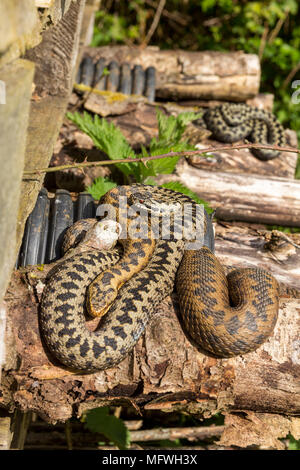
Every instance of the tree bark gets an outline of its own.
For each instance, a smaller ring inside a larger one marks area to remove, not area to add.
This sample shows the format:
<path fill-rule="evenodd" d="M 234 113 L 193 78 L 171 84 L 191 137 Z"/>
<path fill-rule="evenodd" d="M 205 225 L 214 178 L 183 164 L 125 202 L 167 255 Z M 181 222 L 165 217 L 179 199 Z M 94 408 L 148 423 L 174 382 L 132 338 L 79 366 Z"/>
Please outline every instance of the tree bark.
<path fill-rule="evenodd" d="M 42 271 L 35 267 L 15 272 L 6 296 L 7 321 L 6 362 L 2 375 L 1 406 L 11 410 L 17 408 L 23 411 L 34 411 L 50 423 L 65 421 L 73 415 L 80 416 L 85 410 L 109 404 L 125 404 L 137 410 L 160 410 L 165 411 L 182 410 L 200 417 L 209 417 L 217 413 L 238 410 L 295 415 L 300 412 L 299 378 L 300 360 L 298 352 L 300 296 L 294 289 L 295 281 L 291 275 L 283 277 L 289 288 L 281 288 L 280 309 L 279 317 L 274 333 L 270 339 L 255 352 L 229 359 L 215 359 L 199 352 L 183 333 L 178 316 L 178 308 L 175 294 L 164 300 L 132 352 L 118 365 L 108 370 L 86 375 L 72 373 L 55 362 L 41 341 L 38 324 L 38 309 L 48 265 Z M 263 256 L 257 248 L 262 245 L 263 236 L 244 227 L 237 228 L 216 225 L 217 254 L 225 266 L 256 263 L 258 258 L 260 267 L 271 268 L 275 276 L 281 280 L 279 273 L 284 273 L 285 260 L 278 268 L 276 260 Z M 239 263 L 229 253 L 236 244 L 237 236 L 240 252 Z M 299 242 L 299 236 L 294 236 L 295 241 Z M 248 263 L 241 262 L 248 258 Z"/>

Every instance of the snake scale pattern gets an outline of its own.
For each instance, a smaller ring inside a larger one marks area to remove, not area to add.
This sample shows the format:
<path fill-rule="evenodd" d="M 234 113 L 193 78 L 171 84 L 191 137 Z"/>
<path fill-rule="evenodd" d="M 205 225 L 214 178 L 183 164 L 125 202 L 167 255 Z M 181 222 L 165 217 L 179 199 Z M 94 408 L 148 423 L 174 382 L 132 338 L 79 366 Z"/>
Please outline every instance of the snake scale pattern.
<path fill-rule="evenodd" d="M 119 246 L 100 251 L 85 245 L 85 239 L 91 239 L 88 235 L 99 222 L 94 219 L 82 221 L 84 236 L 78 245 L 82 249 L 70 248 L 49 277 L 42 296 L 40 315 L 40 325 L 43 336 L 50 351 L 61 363 L 72 369 L 91 372 L 108 368 L 122 361 L 133 348 L 158 305 L 173 289 L 175 283 L 180 305 L 180 316 L 185 330 L 192 340 L 204 351 L 218 357 L 228 357 L 256 350 L 271 334 L 276 322 L 278 310 L 278 283 L 266 270 L 253 268 L 239 269 L 226 276 L 223 268 L 214 254 L 214 237 L 210 217 L 204 211 L 203 228 L 203 245 L 194 249 L 187 249 L 187 239 L 176 238 L 176 223 L 173 219 L 169 239 L 144 239 L 124 239 Z M 196 203 L 187 196 L 165 188 L 142 185 L 116 187 L 108 192 L 100 202 L 112 204 L 117 210 L 118 222 L 122 223 L 123 214 L 118 209 L 120 193 L 128 197 L 128 205 L 138 202 L 148 211 L 152 202 L 190 204 L 192 208 L 190 221 L 193 225 L 196 221 Z M 91 332 L 86 325 L 86 300 L 95 305 L 87 309 L 90 314 L 102 317 L 96 330 Z M 108 297 L 110 305 L 103 310 L 103 302 L 98 303 L 98 298 L 102 299 L 102 290 L 106 302 Z M 78 238 L 78 227 L 70 230 L 71 238 Z M 89 296 L 87 288 L 96 283 L 93 296 Z M 131 215 L 126 222 L 128 226 L 136 218 Z M 111 302 L 111 293 L 116 290 L 116 298 Z M 146 256 L 147 262 L 142 262 Z"/>
<path fill-rule="evenodd" d="M 210 130 L 215 138 L 221 142 L 232 143 L 247 138 L 254 143 L 268 144 L 280 146 L 284 146 L 286 142 L 284 133 L 284 129 L 280 123 L 272 113 L 251 106 L 243 103 L 226 103 L 219 106 L 208 109 L 203 115 L 203 119 L 208 130 Z M 265 161 L 278 157 L 281 152 L 269 149 L 251 149 L 252 153 L 258 158 Z"/>

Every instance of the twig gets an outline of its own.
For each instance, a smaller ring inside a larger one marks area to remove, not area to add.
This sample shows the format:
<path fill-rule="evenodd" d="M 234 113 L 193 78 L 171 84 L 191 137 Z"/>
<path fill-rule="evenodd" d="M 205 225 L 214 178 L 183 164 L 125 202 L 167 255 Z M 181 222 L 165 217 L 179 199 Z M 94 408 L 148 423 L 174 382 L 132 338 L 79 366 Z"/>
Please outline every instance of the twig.
<path fill-rule="evenodd" d="M 174 21 L 182 26 L 186 26 L 191 19 L 192 19 L 191 16 L 185 15 L 184 16 L 180 13 L 174 12 L 169 12 L 168 10 L 164 9 L 163 8 L 162 15 L 169 19 Z M 157 3 L 151 0 L 145 0 L 145 3 L 153 8 L 157 8 Z"/>
<path fill-rule="evenodd" d="M 262 59 L 264 50 L 266 45 L 267 39 L 267 37 L 269 30 L 268 26 L 266 25 L 263 32 L 260 43 L 258 55 L 260 60 Z"/>
<path fill-rule="evenodd" d="M 286 88 L 296 74 L 300 69 L 300 62 L 297 63 L 295 67 L 291 70 L 285 79 L 282 85 L 283 88 Z"/>
<path fill-rule="evenodd" d="M 145 430 L 131 431 L 131 441 L 133 442 L 148 441 L 159 440 L 172 439 L 170 440 L 179 439 L 183 439 L 196 440 L 219 436 L 224 432 L 224 426 L 202 426 L 200 427 L 185 427 L 173 428 L 158 428 Z"/>
<path fill-rule="evenodd" d="M 287 9 L 283 18 L 280 18 L 276 24 L 268 39 L 268 44 L 272 44 L 273 40 L 274 41 L 278 34 L 281 28 L 286 20 L 289 13 L 289 9 Z"/>
<path fill-rule="evenodd" d="M 150 27 L 145 39 L 141 45 L 143 47 L 147 46 L 157 27 L 163 10 L 166 2 L 166 0 L 160 0 L 159 5 L 158 3 L 157 9 L 155 13 L 153 21 Z"/>
<path fill-rule="evenodd" d="M 283 152 L 300 153 L 299 149 L 292 147 L 282 147 L 274 145 L 247 143 L 248 144 L 230 145 L 226 145 L 218 147 L 209 147 L 198 150 L 191 151 L 171 152 L 164 154 L 153 156 L 121 159 L 86 162 L 63 165 L 47 168 L 43 168 L 32 170 L 26 170 L 23 172 L 23 176 L 29 176 L 42 173 L 47 173 L 64 170 L 72 168 L 81 168 L 97 166 L 104 166 L 124 163 L 143 162 L 164 158 L 185 156 L 185 157 L 207 153 L 229 150 L 234 150 L 250 148 L 264 149 L 277 150 Z"/>

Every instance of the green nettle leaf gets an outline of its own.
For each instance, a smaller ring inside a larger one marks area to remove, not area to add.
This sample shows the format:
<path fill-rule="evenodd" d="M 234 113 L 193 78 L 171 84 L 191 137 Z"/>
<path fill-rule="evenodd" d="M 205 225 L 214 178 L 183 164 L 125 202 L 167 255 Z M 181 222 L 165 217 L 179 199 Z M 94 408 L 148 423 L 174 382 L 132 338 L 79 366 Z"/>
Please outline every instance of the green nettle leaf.
<path fill-rule="evenodd" d="M 68 112 L 67 117 L 81 130 L 91 137 L 95 146 L 108 155 L 111 160 L 126 159 L 137 156 L 136 155 L 119 128 L 114 125 L 114 123 L 110 123 L 106 120 L 96 115 L 94 117 L 85 111 L 83 114 L 77 112 L 73 113 Z M 117 168 L 127 176 L 132 175 L 138 179 L 139 175 L 138 166 L 134 161 L 133 163 L 116 164 Z"/>
<path fill-rule="evenodd" d="M 157 174 L 170 174 L 174 171 L 180 157 L 181 156 L 175 157 L 167 157 L 160 159 L 152 160 L 153 168 Z M 166 154 L 170 152 L 180 152 L 189 150 L 193 150 L 196 148 L 185 142 L 178 142 L 168 146 L 168 145 L 160 147 L 155 148 L 155 150 L 152 150 L 151 155 L 155 156 L 156 155 L 161 155 Z"/>
<path fill-rule="evenodd" d="M 209 206 L 207 202 L 201 199 L 192 191 L 181 183 L 176 181 L 172 181 L 174 182 L 169 182 L 161 185 L 164 187 L 178 192 L 179 192 L 188 196 L 194 200 L 199 204 L 203 205 L 207 213 L 211 213 L 215 211 Z"/>
<path fill-rule="evenodd" d="M 172 146 L 178 143 L 182 137 L 187 125 L 194 120 L 199 119 L 202 115 L 202 113 L 186 112 L 180 113 L 177 117 L 173 116 L 168 116 L 158 109 L 156 112 L 158 124 L 158 139 L 152 138 L 150 145 L 150 151 L 151 155 L 155 155 L 155 151 L 159 148 Z"/>
<path fill-rule="evenodd" d="M 68 113 L 67 117 L 79 127 L 84 132 L 92 138 L 95 146 L 107 154 L 111 160 L 134 157 L 136 156 L 133 150 L 123 135 L 120 129 L 112 123 L 100 118 L 97 115 L 93 117 L 87 112 L 81 114 L 77 113 Z M 157 110 L 157 116 L 159 132 L 158 138 L 153 138 L 151 141 L 149 151 L 142 145 L 141 148 L 141 157 L 153 156 L 166 154 L 172 151 L 179 152 L 194 149 L 189 143 L 181 140 L 186 127 L 188 123 L 201 117 L 202 113 L 187 112 L 181 113 L 176 117 L 172 116 L 167 116 L 159 110 Z M 154 177 L 160 174 L 171 174 L 175 168 L 180 156 L 175 157 L 168 157 L 144 162 L 120 163 L 115 165 L 127 176 L 133 176 L 135 182 L 156 185 Z M 87 188 L 88 192 L 97 200 L 117 184 L 106 178 L 100 178 L 96 179 L 92 185 Z M 166 187 L 183 193 L 189 196 L 199 204 L 203 204 L 208 213 L 213 211 L 206 202 L 197 197 L 198 196 L 179 182 L 172 182 L 162 185 Z"/>
<path fill-rule="evenodd" d="M 91 410 L 86 414 L 85 421 L 85 425 L 90 431 L 104 435 L 109 441 L 111 441 L 121 449 L 125 449 L 129 447 L 130 443 L 130 432 L 127 428 L 122 419 L 121 419 L 109 414 L 109 407 L 102 407 Z"/>
<path fill-rule="evenodd" d="M 87 187 L 86 190 L 92 195 L 95 200 L 98 200 L 111 189 L 117 186 L 118 185 L 114 182 L 109 180 L 108 178 L 99 177 L 94 180 L 94 181 L 92 185 Z"/>

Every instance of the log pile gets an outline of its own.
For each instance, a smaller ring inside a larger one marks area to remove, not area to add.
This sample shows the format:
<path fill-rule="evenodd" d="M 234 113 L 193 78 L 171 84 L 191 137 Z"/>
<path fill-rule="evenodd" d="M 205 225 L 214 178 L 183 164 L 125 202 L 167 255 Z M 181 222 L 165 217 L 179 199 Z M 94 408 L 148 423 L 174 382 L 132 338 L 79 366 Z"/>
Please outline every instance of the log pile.
<path fill-rule="evenodd" d="M 179 180 L 216 208 L 215 234 L 216 238 L 216 253 L 228 272 L 232 267 L 258 266 L 269 269 L 280 282 L 280 306 L 279 319 L 272 337 L 255 352 L 239 357 L 220 360 L 203 354 L 189 341 L 180 325 L 176 294 L 166 298 L 132 352 L 121 364 L 108 370 L 87 375 L 72 373 L 54 361 L 41 340 L 38 322 L 39 304 L 49 266 L 42 268 L 32 267 L 15 271 L 6 294 L 4 307 L 7 315 L 6 356 L 0 392 L 0 406 L 11 411 L 18 409 L 25 413 L 36 412 L 49 423 L 63 422 L 74 416 L 81 416 L 86 410 L 105 405 L 124 405 L 141 414 L 147 410 L 172 411 L 184 411 L 202 419 L 220 412 L 227 415 L 219 444 L 245 447 L 252 444 L 281 449 L 279 438 L 291 433 L 296 438 L 300 438 L 299 402 L 299 323 L 300 301 L 299 285 L 300 275 L 300 235 L 268 230 L 264 224 L 300 227 L 300 198 L 299 183 L 294 178 L 297 157 L 296 153 L 282 153 L 279 158 L 268 162 L 260 162 L 248 151 L 215 151 L 209 158 L 197 157 L 180 160 L 174 175 L 166 175 L 158 181 Z M 145 67 L 155 64 L 159 72 L 157 96 L 185 100 L 181 105 L 160 102 L 153 105 L 143 100 L 132 100 L 108 118 L 121 128 L 124 134 L 133 146 L 146 145 L 157 132 L 155 105 L 159 105 L 167 114 L 177 114 L 184 110 L 216 105 L 220 100 L 245 101 L 266 109 L 272 108 L 272 97 L 258 94 L 260 71 L 257 57 L 241 53 L 200 53 L 196 61 L 194 53 L 177 52 L 172 54 L 149 48 L 143 51 L 122 47 L 115 49 L 109 47 L 87 51 L 97 57 L 138 63 Z M 190 129 L 199 136 L 199 146 L 218 145 L 196 127 Z M 288 144 L 297 148 L 296 134 L 287 129 Z M 75 104 L 77 99 L 73 93 L 71 104 Z M 265 438 L 265 428 L 269 433 L 269 442 Z M 170 77 L 166 81 L 166 70 Z"/>

